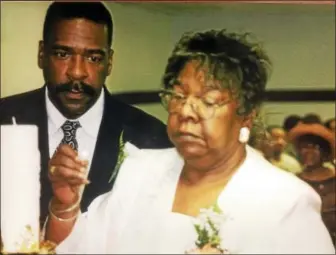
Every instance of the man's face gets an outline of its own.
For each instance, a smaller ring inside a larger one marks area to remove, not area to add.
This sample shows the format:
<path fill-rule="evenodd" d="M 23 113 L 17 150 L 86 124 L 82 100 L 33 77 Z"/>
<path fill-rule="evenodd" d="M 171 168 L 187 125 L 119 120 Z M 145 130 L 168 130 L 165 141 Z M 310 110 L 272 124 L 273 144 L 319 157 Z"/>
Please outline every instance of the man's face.
<path fill-rule="evenodd" d="M 65 117 L 72 119 L 77 118 L 86 112 L 97 100 L 107 77 L 110 73 L 112 68 L 112 59 L 113 51 L 109 49 L 107 27 L 102 24 L 98 24 L 88 20 L 82 19 L 71 19 L 69 20 L 61 20 L 54 25 L 46 42 L 40 42 L 39 53 L 39 66 L 43 71 L 44 78 L 49 91 L 49 98 Z"/>
<path fill-rule="evenodd" d="M 270 141 L 272 145 L 273 151 L 273 152 L 277 154 L 281 154 L 284 150 L 287 144 L 286 139 L 286 135 L 285 131 L 281 128 L 273 128 L 270 133 Z"/>

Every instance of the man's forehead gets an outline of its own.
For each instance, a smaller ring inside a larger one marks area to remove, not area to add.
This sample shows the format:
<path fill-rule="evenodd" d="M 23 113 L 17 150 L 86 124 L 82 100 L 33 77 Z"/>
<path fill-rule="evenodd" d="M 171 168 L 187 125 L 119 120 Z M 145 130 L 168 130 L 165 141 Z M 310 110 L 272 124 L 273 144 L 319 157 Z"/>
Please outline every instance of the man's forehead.
<path fill-rule="evenodd" d="M 69 19 L 59 20 L 54 26 L 51 35 L 51 43 L 55 43 L 64 45 L 71 47 L 94 48 L 104 48 L 108 47 L 108 35 L 107 26 L 103 24 L 99 24 L 89 20 L 81 18 L 74 19 Z"/>
<path fill-rule="evenodd" d="M 272 127 L 271 134 L 274 136 L 284 136 L 285 134 L 285 132 L 283 128 L 279 127 L 274 127 L 273 129 Z"/>

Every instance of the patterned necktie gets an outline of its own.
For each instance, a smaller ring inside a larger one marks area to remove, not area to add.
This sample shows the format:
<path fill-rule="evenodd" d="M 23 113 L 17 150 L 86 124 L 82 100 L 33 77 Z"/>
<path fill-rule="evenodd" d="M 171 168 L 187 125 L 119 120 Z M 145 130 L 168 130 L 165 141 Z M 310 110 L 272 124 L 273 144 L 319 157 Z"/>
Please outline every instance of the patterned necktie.
<path fill-rule="evenodd" d="M 66 144 L 70 145 L 73 149 L 77 151 L 78 149 L 78 143 L 76 139 L 76 132 L 79 127 L 81 127 L 80 123 L 77 121 L 71 121 L 67 120 L 61 127 L 64 133 L 64 137 L 61 142 L 61 144 Z"/>

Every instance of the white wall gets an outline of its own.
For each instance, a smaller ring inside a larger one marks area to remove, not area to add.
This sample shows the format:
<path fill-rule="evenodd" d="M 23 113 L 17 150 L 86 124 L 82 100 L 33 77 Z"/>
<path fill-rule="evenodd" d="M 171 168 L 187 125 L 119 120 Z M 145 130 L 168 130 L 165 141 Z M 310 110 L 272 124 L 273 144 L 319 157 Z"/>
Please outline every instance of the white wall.
<path fill-rule="evenodd" d="M 262 39 L 274 63 L 274 70 L 268 88 L 273 89 L 335 89 L 335 15 L 333 6 L 311 5 L 241 4 L 210 4 L 201 3 L 197 4 L 139 3 L 121 3 L 109 2 L 108 5 L 113 13 L 115 25 L 115 31 L 113 47 L 115 51 L 113 73 L 106 83 L 111 92 L 139 90 L 155 90 L 159 88 L 161 76 L 168 56 L 174 44 L 178 40 L 182 33 L 188 30 L 201 30 L 211 28 L 225 28 L 235 31 L 250 31 Z M 1 93 L 2 97 L 40 87 L 43 83 L 42 73 L 37 66 L 37 46 L 42 34 L 42 25 L 48 2 L 1 2 Z M 294 113 L 318 112 L 324 119 L 335 115 L 334 103 L 266 103 L 265 108 L 266 112 L 271 112 L 268 119 L 270 123 L 281 123 L 284 116 Z M 143 109 L 165 121 L 167 115 L 158 103 L 150 105 L 138 105 Z"/>

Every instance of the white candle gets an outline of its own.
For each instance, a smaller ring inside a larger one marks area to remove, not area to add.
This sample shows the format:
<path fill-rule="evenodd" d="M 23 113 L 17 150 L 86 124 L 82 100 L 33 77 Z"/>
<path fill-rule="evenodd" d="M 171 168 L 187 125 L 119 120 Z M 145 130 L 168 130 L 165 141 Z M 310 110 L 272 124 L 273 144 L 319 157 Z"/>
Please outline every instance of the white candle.
<path fill-rule="evenodd" d="M 22 253 L 35 252 L 39 250 L 39 244 L 40 186 L 40 155 L 38 147 L 38 130 L 37 126 L 31 125 L 17 125 L 5 125 L 1 126 L 1 220 L 1 233 L 3 244 L 3 252 L 8 253 Z"/>

